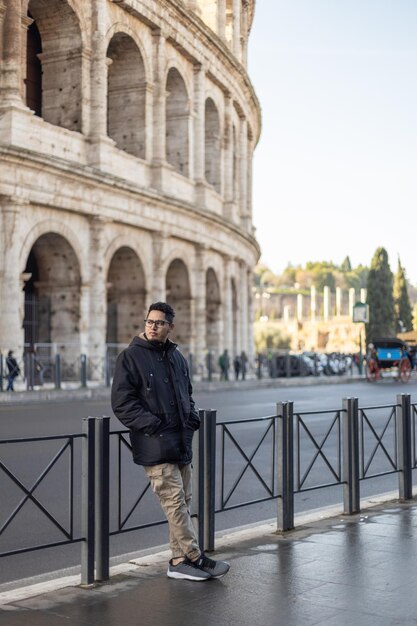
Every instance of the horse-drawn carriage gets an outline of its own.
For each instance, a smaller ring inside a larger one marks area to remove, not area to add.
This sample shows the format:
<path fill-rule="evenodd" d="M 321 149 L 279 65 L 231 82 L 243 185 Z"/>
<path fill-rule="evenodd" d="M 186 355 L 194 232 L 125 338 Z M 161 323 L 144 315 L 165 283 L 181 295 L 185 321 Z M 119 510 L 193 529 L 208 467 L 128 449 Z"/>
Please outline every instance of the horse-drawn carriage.
<path fill-rule="evenodd" d="M 410 379 L 412 370 L 414 366 L 414 355 L 408 344 L 401 340 L 396 338 L 388 338 L 384 339 L 375 339 L 368 347 L 368 353 L 366 357 L 366 377 L 368 381 L 374 382 L 382 378 L 383 373 L 387 372 L 395 379 L 407 383 Z"/>

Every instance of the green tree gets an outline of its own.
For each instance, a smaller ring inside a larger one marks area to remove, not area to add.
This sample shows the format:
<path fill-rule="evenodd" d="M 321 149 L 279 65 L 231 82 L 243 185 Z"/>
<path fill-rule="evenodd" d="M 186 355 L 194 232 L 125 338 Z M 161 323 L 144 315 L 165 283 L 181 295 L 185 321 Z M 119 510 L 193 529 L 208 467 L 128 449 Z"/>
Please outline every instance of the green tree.
<path fill-rule="evenodd" d="M 394 295 L 395 317 L 396 328 L 397 332 L 406 332 L 413 329 L 413 318 L 412 309 L 409 298 L 407 286 L 407 282 L 404 269 L 401 265 L 400 259 L 398 259 L 398 267 L 394 282 Z"/>
<path fill-rule="evenodd" d="M 393 276 L 389 264 L 388 255 L 386 251 L 383 247 L 379 247 L 374 254 L 368 276 L 367 287 L 367 301 L 369 305 L 369 314 L 370 320 L 366 327 L 366 340 L 367 344 L 379 337 L 389 337 L 393 335 L 395 331 L 395 318 L 393 288 Z"/>
<path fill-rule="evenodd" d="M 351 272 L 352 270 L 352 268 L 349 256 L 347 256 L 342 263 L 340 267 L 341 272 L 346 273 Z"/>

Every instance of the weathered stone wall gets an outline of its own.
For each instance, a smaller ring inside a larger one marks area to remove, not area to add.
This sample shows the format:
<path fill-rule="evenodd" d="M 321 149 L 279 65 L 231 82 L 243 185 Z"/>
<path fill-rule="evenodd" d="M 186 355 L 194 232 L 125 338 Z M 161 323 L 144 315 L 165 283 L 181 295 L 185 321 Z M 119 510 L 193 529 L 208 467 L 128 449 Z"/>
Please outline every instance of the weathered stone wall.
<path fill-rule="evenodd" d="M 0 0 L 0 308 L 0 349 L 21 352 L 30 327 L 33 341 L 53 342 L 98 358 L 105 354 L 105 343 L 125 344 L 141 326 L 150 301 L 171 299 L 178 310 L 176 336 L 185 351 L 193 351 L 196 364 L 204 363 L 205 350 L 252 351 L 251 308 L 252 270 L 260 254 L 252 226 L 251 187 L 251 163 L 260 128 L 260 109 L 245 69 L 245 47 L 251 20 L 252 2 L 233 0 L 234 15 L 226 35 L 229 0 L 90 0 Z M 37 326 L 28 316 L 34 313 L 42 315 Z"/>

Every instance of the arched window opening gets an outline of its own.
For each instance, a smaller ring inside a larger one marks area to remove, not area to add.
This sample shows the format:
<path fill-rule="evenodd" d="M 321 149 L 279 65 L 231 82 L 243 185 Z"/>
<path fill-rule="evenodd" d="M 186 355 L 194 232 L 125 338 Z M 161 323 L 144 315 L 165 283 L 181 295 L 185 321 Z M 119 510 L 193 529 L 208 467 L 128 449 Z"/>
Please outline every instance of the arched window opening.
<path fill-rule="evenodd" d="M 43 119 L 52 124 L 74 131 L 81 131 L 82 93 L 82 44 L 80 24 L 76 15 L 66 0 L 30 0 L 27 13 L 36 21 L 28 28 L 28 80 L 31 71 L 30 82 L 35 77 L 38 91 L 41 90 L 41 97 L 37 96 L 35 104 L 41 102 L 41 111 Z M 38 74 L 33 74 L 33 66 L 37 57 L 41 63 L 41 81 L 39 77 L 39 68 L 36 70 Z M 31 68 L 29 71 L 29 59 Z"/>
<path fill-rule="evenodd" d="M 115 142 L 118 148 L 141 159 L 146 159 L 146 84 L 144 63 L 138 47 L 131 37 L 123 33 L 119 33 L 112 38 L 107 51 L 107 56 L 110 61 L 108 72 L 108 134 Z"/>
<path fill-rule="evenodd" d="M 27 39 L 26 77 L 25 81 L 26 89 L 26 104 L 37 116 L 42 117 L 42 68 L 39 56 L 42 52 L 42 43 L 39 31 L 35 21 L 33 21 L 28 28 Z M 29 12 L 29 17 L 32 18 L 32 16 Z"/>
<path fill-rule="evenodd" d="M 51 356 L 54 351 L 61 353 L 63 373 L 68 378 L 77 378 L 78 370 L 74 365 L 79 362 L 80 348 L 80 306 L 81 278 L 79 264 L 75 251 L 67 240 L 59 234 L 50 232 L 38 238 L 30 251 L 24 273 L 29 276 L 24 288 L 24 319 L 23 324 L 26 349 L 32 347 L 36 344 L 41 344 L 43 356 Z"/>
<path fill-rule="evenodd" d="M 166 159 L 177 171 L 185 176 L 189 176 L 189 106 L 187 90 L 183 79 L 180 74 L 175 68 L 171 68 L 168 74 L 166 86 L 167 95 L 166 106 Z"/>
<path fill-rule="evenodd" d="M 220 139 L 220 128 L 219 115 L 216 107 L 212 99 L 208 98 L 205 105 L 205 176 L 208 183 L 212 185 L 217 192 L 220 193 L 220 162 L 221 158 Z"/>
<path fill-rule="evenodd" d="M 167 302 L 174 308 L 176 315 L 174 322 L 175 326 L 172 336 L 173 340 L 178 343 L 183 354 L 187 357 L 190 351 L 191 307 L 191 295 L 188 270 L 183 261 L 179 259 L 175 259 L 169 266 L 166 277 L 166 294 Z"/>
<path fill-rule="evenodd" d="M 109 267 L 108 276 L 107 309 L 107 323 L 106 342 L 116 355 L 120 347 L 124 347 L 142 329 L 145 312 L 145 302 L 146 298 L 145 279 L 142 263 L 132 248 L 125 246 L 119 249 L 113 256 Z"/>

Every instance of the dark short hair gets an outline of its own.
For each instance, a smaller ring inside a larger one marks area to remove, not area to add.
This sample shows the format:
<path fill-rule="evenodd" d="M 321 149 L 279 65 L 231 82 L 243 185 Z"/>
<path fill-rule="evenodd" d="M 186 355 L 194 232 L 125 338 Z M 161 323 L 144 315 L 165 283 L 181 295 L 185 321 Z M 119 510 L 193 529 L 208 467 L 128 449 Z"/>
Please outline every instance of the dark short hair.
<path fill-rule="evenodd" d="M 155 310 L 163 312 L 165 315 L 166 320 L 171 323 L 173 322 L 175 316 L 175 312 L 173 308 L 168 304 L 164 302 L 158 302 L 151 304 L 148 310 L 148 316 L 151 311 Z"/>

